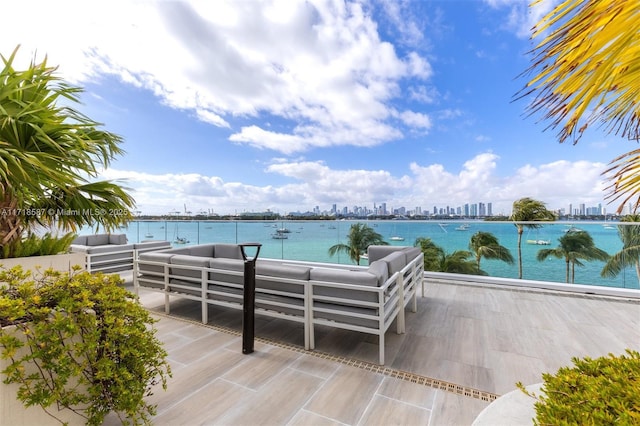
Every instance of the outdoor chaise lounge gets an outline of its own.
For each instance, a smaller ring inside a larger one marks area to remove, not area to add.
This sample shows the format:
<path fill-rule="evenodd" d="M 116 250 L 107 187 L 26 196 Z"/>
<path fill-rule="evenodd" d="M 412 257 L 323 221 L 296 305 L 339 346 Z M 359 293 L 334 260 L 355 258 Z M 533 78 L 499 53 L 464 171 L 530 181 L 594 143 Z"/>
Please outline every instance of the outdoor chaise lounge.
<path fill-rule="evenodd" d="M 384 365 L 384 335 L 395 319 L 398 333 L 404 333 L 404 311 L 410 302 L 412 311 L 416 309 L 416 290 L 423 277 L 423 255 L 419 248 L 372 246 L 368 250 L 370 266 L 359 266 L 259 258 L 256 262 L 256 313 L 297 322 L 304 324 L 304 343 L 306 349 L 315 349 L 314 326 L 320 325 L 345 329 L 378 335 L 380 345 L 379 362 Z M 135 263 L 134 286 L 137 292 L 141 286 L 165 294 L 165 312 L 170 314 L 170 297 L 175 296 L 201 302 L 202 323 L 208 323 L 208 305 L 217 305 L 241 310 L 243 302 L 244 264 L 239 245 L 230 244 L 207 244 L 145 253 L 141 253 Z"/>
<path fill-rule="evenodd" d="M 166 249 L 172 247 L 168 241 L 145 241 L 138 243 L 128 244 L 126 234 L 96 234 L 94 235 L 82 235 L 77 237 L 70 246 L 71 252 L 76 253 L 84 253 L 86 257 L 86 270 L 90 272 L 102 272 L 109 273 L 133 269 L 134 258 L 140 253 L 156 250 Z"/>

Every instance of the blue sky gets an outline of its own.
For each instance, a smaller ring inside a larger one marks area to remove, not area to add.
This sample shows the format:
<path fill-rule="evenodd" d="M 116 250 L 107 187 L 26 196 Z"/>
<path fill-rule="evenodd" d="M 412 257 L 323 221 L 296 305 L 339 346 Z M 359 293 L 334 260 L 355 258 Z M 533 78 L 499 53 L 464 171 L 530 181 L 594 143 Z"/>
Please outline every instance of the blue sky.
<path fill-rule="evenodd" d="M 618 206 L 604 204 L 606 182 L 601 175 L 610 160 L 635 147 L 633 143 L 593 130 L 576 145 L 557 143 L 555 131 L 537 117 L 526 117 L 527 99 L 515 100 L 515 95 L 528 81 L 520 75 L 530 66 L 530 29 L 555 0 L 548 0 L 534 10 L 522 1 L 497 0 L 457 1 L 245 1 L 45 2 L 27 0 L 3 5 L 5 16 L 15 16 L 0 27 L 0 52 L 6 56 L 19 44 L 22 63 L 47 55 L 50 63 L 59 65 L 60 76 L 84 88 L 82 111 L 123 137 L 126 153 L 100 174 L 103 179 L 124 179 L 143 214 L 163 214 L 174 210 L 213 211 L 220 214 L 271 210 L 281 213 L 357 205 L 370 207 L 386 201 L 388 207 L 456 207 L 467 203 L 492 202 L 494 213 L 509 213 L 513 200 L 526 196 L 540 199 L 553 209 L 602 203 L 610 213 Z M 30 25 L 17 17 L 29 15 Z"/>

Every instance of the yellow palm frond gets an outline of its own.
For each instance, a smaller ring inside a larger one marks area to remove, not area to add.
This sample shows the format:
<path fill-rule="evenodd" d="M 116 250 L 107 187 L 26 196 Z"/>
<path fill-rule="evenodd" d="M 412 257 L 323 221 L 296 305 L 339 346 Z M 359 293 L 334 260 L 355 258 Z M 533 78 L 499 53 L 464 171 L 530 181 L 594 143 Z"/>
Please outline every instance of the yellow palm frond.
<path fill-rule="evenodd" d="M 533 38 L 542 40 L 533 50 L 533 64 L 528 71 L 534 75 L 520 93 L 520 97 L 534 95 L 534 100 L 528 107 L 531 114 L 542 114 L 545 119 L 551 120 L 551 128 L 560 127 L 559 140 L 563 142 L 570 138 L 576 143 L 588 127 L 597 122 L 605 125 L 607 131 L 632 139 L 640 139 L 640 60 L 640 0 L 603 0 L 597 1 L 565 0 L 544 17 L 534 29 Z"/>

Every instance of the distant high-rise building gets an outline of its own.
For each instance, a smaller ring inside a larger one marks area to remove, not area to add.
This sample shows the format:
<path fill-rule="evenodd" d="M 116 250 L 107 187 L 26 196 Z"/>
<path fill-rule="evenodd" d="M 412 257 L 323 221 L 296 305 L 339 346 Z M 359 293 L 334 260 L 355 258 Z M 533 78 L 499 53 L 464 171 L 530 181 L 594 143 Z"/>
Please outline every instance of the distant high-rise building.
<path fill-rule="evenodd" d="M 478 212 L 479 216 L 486 216 L 486 207 L 484 203 L 480 202 L 478 205 Z"/>
<path fill-rule="evenodd" d="M 492 209 L 492 203 L 490 202 L 488 203 L 487 204 L 487 216 L 493 216 Z"/>

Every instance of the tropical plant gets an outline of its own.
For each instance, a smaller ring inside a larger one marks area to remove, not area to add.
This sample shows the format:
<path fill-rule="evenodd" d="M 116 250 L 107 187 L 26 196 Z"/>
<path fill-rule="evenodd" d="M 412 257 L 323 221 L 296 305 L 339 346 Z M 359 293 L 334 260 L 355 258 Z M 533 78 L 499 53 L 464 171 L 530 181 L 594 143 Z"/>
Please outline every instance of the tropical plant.
<path fill-rule="evenodd" d="M 437 245 L 429 238 L 418 237 L 414 245 L 421 248 L 421 250 L 424 254 L 424 268 L 428 271 L 453 273 L 475 275 L 487 275 L 487 273 L 479 269 L 470 251 L 461 250 L 457 250 L 452 253 L 448 253 L 441 247 Z"/>
<path fill-rule="evenodd" d="M 499 244 L 498 238 L 492 233 L 482 231 L 478 231 L 470 238 L 469 249 L 475 257 L 478 271 L 480 267 L 481 258 L 499 260 L 510 264 L 514 264 L 514 259 L 509 250 L 505 247 Z"/>
<path fill-rule="evenodd" d="M 601 1 L 563 0 L 534 27 L 533 39 L 541 39 L 532 52 L 533 61 L 529 71 L 533 76 L 519 94 L 521 97 L 534 96 L 528 107 L 531 113 L 542 114 L 545 119 L 551 120 L 551 128 L 560 127 L 559 138 L 560 143 L 571 138 L 576 144 L 587 128 L 598 122 L 605 126 L 607 133 L 614 133 L 633 140 L 640 139 L 640 69 L 637 65 L 637 58 L 640 47 L 640 5 L 637 0 Z M 633 198 L 636 210 L 640 202 L 640 150 L 636 149 L 613 160 L 611 168 L 605 172 L 611 181 L 609 198 L 613 200 L 621 199 L 618 212 Z M 538 0 L 532 3 L 532 8 L 542 1 Z"/>
<path fill-rule="evenodd" d="M 3 67 L 0 71 L 0 245 L 2 252 L 21 241 L 25 234 L 41 225 L 75 231 L 85 225 L 101 225 L 109 231 L 131 219 L 130 209 L 134 206 L 134 200 L 121 186 L 111 181 L 93 181 L 103 167 L 107 167 L 114 158 L 122 153 L 120 136 L 99 129 L 100 124 L 74 109 L 73 105 L 79 103 L 80 88 L 69 85 L 56 75 L 56 68 L 47 66 L 46 58 L 40 63 L 34 62 L 24 71 L 14 69 L 13 65 L 18 48 L 8 58 L 2 57 Z"/>
<path fill-rule="evenodd" d="M 81 416 L 90 425 L 101 425 L 106 415 L 114 411 L 124 424 L 127 419 L 135 424 L 150 423 L 150 418 L 155 412 L 155 406 L 149 404 L 143 399 L 151 395 L 153 386 L 160 383 L 164 389 L 171 372 L 162 343 L 155 337 L 154 320 L 129 291 L 121 287 L 121 279 L 115 275 L 91 274 L 87 272 L 59 273 L 51 269 L 37 276 L 19 267 L 0 270 L 0 357 L 10 362 L 2 372 L 4 384 L 19 384 L 17 398 L 26 406 L 40 406 L 54 419 L 59 408 L 66 408 Z"/>
<path fill-rule="evenodd" d="M 613 278 L 619 275 L 625 268 L 630 267 L 634 268 L 639 281 L 640 281 L 640 224 L 631 224 L 627 225 L 618 225 L 618 234 L 623 244 L 622 249 L 611 256 L 601 271 L 601 276 Z M 622 218 L 620 222 L 640 222 L 640 215 L 629 215 Z"/>
<path fill-rule="evenodd" d="M 351 225 L 347 238 L 347 244 L 341 243 L 335 245 L 329 248 L 329 255 L 333 256 L 338 253 L 343 252 L 347 254 L 352 261 L 359 265 L 361 257 L 366 251 L 369 245 L 388 245 L 380 234 L 367 225 L 362 223 L 357 223 Z"/>
<path fill-rule="evenodd" d="M 440 271 L 440 259 L 444 257 L 445 253 L 444 249 L 433 242 L 430 238 L 424 237 L 418 237 L 415 241 L 414 246 L 420 248 L 424 255 L 424 269 L 427 271 Z"/>
<path fill-rule="evenodd" d="M 573 367 L 561 367 L 555 374 L 543 373 L 542 395 L 537 395 L 526 390 L 521 382 L 516 384 L 524 393 L 536 399 L 534 404 L 536 415 L 534 423 L 540 425 L 640 425 L 640 404 L 638 404 L 638 393 L 640 389 L 640 353 L 627 348 L 626 355 L 615 356 L 614 354 L 594 359 L 588 357 L 582 358 L 572 357 Z"/>
<path fill-rule="evenodd" d="M 550 256 L 565 260 L 566 264 L 566 282 L 575 283 L 575 266 L 585 266 L 580 260 L 584 260 L 588 261 L 597 260 L 605 261 L 610 257 L 605 251 L 596 247 L 590 234 L 585 231 L 578 231 L 574 232 L 568 232 L 559 238 L 559 246 L 553 249 L 542 249 L 537 252 L 537 261 L 544 261 Z"/>
<path fill-rule="evenodd" d="M 531 222 L 548 221 L 553 221 L 556 217 L 554 213 L 548 210 L 543 202 L 530 198 L 526 197 L 514 201 L 510 220 L 513 221 L 518 233 L 518 238 L 517 242 L 518 252 L 519 279 L 523 278 L 522 255 L 522 236 L 525 228 L 532 229 L 537 229 L 543 226 L 540 224 Z"/>
<path fill-rule="evenodd" d="M 38 256 L 54 255 L 67 252 L 69 248 L 76 236 L 75 232 L 70 232 L 60 237 L 53 235 L 48 232 L 41 236 L 27 231 L 27 235 L 22 239 L 17 241 L 15 244 L 2 246 L 1 258 L 12 258 Z"/>

